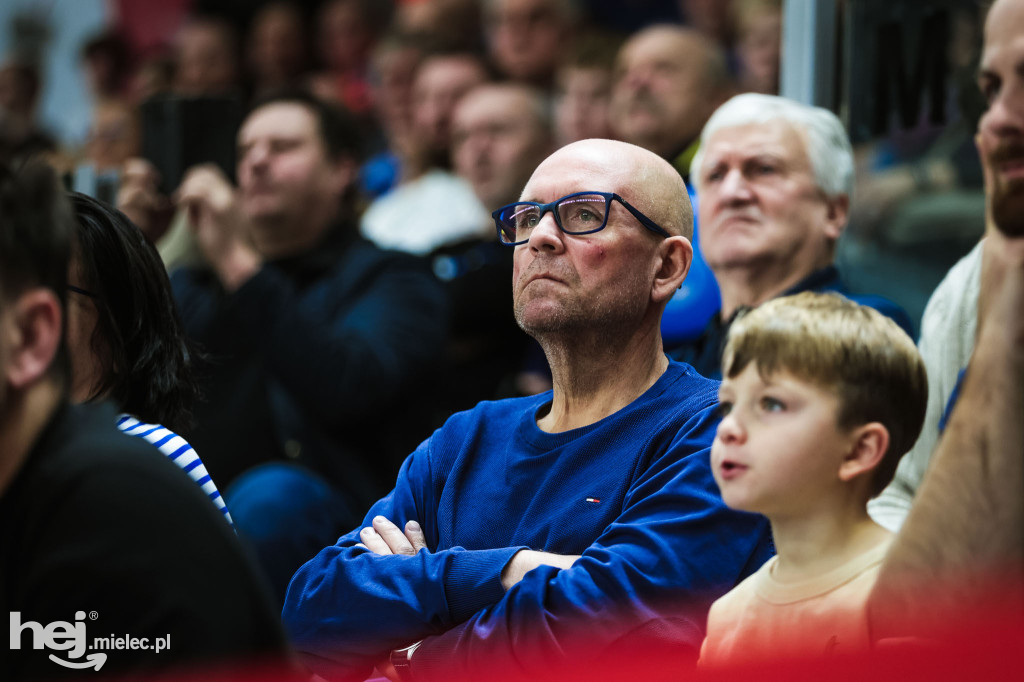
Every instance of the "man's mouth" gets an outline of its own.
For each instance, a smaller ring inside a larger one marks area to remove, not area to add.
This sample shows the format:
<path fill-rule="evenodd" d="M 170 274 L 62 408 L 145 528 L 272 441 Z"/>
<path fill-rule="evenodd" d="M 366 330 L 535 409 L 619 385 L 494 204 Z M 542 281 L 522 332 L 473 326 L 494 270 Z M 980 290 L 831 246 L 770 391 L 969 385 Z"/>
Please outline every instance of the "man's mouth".
<path fill-rule="evenodd" d="M 990 159 L 992 164 L 1002 175 L 1016 176 L 1024 173 L 1024 144 L 1016 141 L 1002 143 L 991 152 Z"/>
<path fill-rule="evenodd" d="M 731 224 L 744 224 L 749 225 L 758 224 L 760 221 L 758 217 L 749 213 L 727 213 L 720 216 L 717 222 L 721 226 Z"/>

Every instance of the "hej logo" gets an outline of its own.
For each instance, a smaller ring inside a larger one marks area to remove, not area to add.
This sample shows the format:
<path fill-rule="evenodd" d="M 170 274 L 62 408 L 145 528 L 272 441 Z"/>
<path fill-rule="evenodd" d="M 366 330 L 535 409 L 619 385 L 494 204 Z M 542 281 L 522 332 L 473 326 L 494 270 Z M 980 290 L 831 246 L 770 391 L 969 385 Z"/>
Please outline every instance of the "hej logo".
<path fill-rule="evenodd" d="M 78 659 L 85 653 L 87 645 L 85 619 L 87 614 L 83 611 L 76 611 L 75 622 L 55 621 L 45 626 L 35 621 L 21 622 L 21 612 L 10 612 L 10 650 L 17 650 L 21 648 L 23 631 L 27 630 L 31 633 L 32 649 L 49 649 L 66 652 L 69 659 Z M 50 660 L 68 668 L 93 668 L 98 672 L 108 657 L 106 653 L 98 652 L 87 655 L 84 661 L 64 660 L 53 654 L 48 655 Z"/>

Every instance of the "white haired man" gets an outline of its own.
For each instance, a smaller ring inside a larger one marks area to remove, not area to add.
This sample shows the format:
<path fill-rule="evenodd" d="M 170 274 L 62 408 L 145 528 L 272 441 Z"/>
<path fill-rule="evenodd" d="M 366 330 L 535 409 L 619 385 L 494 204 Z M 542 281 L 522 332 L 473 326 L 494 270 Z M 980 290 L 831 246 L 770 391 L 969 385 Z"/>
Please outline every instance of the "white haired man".
<path fill-rule="evenodd" d="M 731 98 L 710 117 L 701 134 L 701 144 L 692 164 L 691 175 L 697 191 L 702 254 L 714 275 L 721 293 L 721 307 L 698 337 L 668 349 L 670 356 L 689 363 L 705 376 L 720 377 L 721 353 L 730 324 L 740 310 L 756 306 L 774 297 L 806 291 L 833 291 L 880 310 L 911 334 L 911 320 L 901 308 L 882 297 L 852 295 L 844 286 L 834 262 L 835 245 L 846 225 L 853 179 L 853 162 L 850 142 L 838 118 L 826 109 L 804 105 L 781 97 L 748 93 Z"/>

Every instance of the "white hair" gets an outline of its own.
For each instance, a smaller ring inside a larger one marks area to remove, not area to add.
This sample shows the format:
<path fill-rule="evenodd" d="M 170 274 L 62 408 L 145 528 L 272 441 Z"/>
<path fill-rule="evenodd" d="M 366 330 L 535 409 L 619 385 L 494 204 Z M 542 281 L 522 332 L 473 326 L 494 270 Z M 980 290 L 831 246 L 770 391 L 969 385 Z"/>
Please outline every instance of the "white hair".
<path fill-rule="evenodd" d="M 844 127 L 836 115 L 827 109 L 803 104 L 780 96 L 746 93 L 732 97 L 715 111 L 702 130 L 699 148 L 691 163 L 690 174 L 692 184 L 699 192 L 700 170 L 707 142 L 714 133 L 721 129 L 784 120 L 801 134 L 817 185 L 829 198 L 853 195 L 854 169 L 852 147 Z"/>

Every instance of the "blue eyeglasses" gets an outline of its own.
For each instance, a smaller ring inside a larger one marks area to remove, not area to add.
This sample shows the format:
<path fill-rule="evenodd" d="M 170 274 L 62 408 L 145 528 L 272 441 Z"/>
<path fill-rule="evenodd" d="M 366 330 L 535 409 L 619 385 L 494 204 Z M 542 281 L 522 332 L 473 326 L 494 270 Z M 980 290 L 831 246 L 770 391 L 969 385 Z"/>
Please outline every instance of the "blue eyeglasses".
<path fill-rule="evenodd" d="M 525 243 L 529 239 L 532 229 L 539 224 L 545 213 L 551 211 L 559 229 L 566 234 L 581 235 L 598 232 L 606 226 L 612 200 L 618 201 L 625 208 L 647 229 L 656 234 L 668 238 L 670 234 L 616 193 L 590 191 L 573 193 L 547 204 L 532 202 L 517 202 L 498 209 L 492 213 L 501 243 L 513 246 Z"/>

